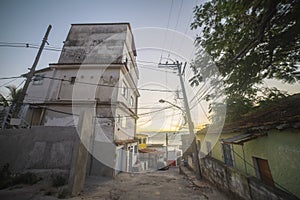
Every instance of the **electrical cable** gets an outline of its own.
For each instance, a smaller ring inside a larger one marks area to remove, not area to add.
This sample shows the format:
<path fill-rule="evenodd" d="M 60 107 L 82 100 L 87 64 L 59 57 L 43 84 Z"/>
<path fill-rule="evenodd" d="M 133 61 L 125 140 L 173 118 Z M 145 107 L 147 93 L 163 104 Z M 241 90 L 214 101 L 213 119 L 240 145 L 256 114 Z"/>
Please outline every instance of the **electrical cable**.
<path fill-rule="evenodd" d="M 107 87 L 116 88 L 124 88 L 120 86 L 107 85 L 103 84 L 91 83 L 79 81 L 75 81 L 74 85 L 75 84 L 81 84 L 97 86 Z M 162 92 L 174 92 L 176 91 L 170 90 L 158 89 L 142 88 L 130 88 L 128 89 L 137 90 L 149 91 Z M 70 82 L 72 81 L 64 79 L 52 77 L 41 76 L 44 78 L 55 80 L 69 82 Z"/>

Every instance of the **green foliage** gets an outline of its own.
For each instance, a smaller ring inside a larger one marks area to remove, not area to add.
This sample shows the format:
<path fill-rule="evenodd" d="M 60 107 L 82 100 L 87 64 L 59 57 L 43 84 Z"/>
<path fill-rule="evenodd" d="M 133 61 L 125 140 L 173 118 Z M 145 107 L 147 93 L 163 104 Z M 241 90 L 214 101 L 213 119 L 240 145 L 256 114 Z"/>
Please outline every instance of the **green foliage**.
<path fill-rule="evenodd" d="M 0 105 L 7 106 L 15 104 L 18 100 L 22 92 L 22 89 L 17 89 L 16 86 L 12 85 L 11 86 L 7 86 L 5 87 L 9 90 L 9 94 L 8 97 L 4 97 L 1 93 L 0 96 Z"/>
<path fill-rule="evenodd" d="M 52 180 L 52 186 L 55 187 L 59 187 L 67 184 L 67 181 L 65 177 L 61 176 L 57 175 L 59 176 L 55 176 Z"/>
<path fill-rule="evenodd" d="M 298 12 L 300 9 L 300 1 L 294 0 L 270 0 L 262 1 L 258 0 L 250 1 L 243 0 L 239 1 L 233 0 L 220 1 L 216 0 L 212 0 L 199 6 L 196 6 L 194 10 L 194 21 L 191 25 L 191 29 L 196 29 L 201 31 L 196 40 L 198 51 L 196 58 L 191 67 L 195 75 L 190 82 L 194 86 L 198 85 L 195 81 L 209 82 L 215 88 L 214 94 L 210 94 L 210 97 L 217 98 L 222 88 L 227 97 L 227 116 L 231 117 L 230 121 L 239 117 L 250 110 L 254 106 L 260 104 L 267 104 L 274 99 L 282 97 L 282 93 L 271 89 L 265 94 L 265 89 L 260 87 L 264 79 L 276 79 L 291 83 L 295 83 L 299 77 L 296 76 L 300 59 L 300 16 Z"/>
<path fill-rule="evenodd" d="M 194 9 L 194 21 L 191 26 L 193 29 L 202 28 L 202 34 L 197 37 L 196 41 L 197 45 L 202 47 L 208 54 L 210 58 L 217 66 L 221 76 L 226 77 L 225 82 L 229 92 L 239 91 L 243 93 L 248 88 L 257 83 L 261 83 L 264 78 L 274 78 L 286 81 L 292 83 L 296 80 L 294 73 L 298 68 L 294 65 L 299 62 L 300 32 L 300 18 L 298 12 L 300 5 L 300 1 L 283 1 L 275 0 L 259 1 L 261 0 L 248 1 L 244 0 L 240 1 L 232 0 L 222 1 L 212 0 Z M 198 57 L 200 60 L 204 58 Z"/>

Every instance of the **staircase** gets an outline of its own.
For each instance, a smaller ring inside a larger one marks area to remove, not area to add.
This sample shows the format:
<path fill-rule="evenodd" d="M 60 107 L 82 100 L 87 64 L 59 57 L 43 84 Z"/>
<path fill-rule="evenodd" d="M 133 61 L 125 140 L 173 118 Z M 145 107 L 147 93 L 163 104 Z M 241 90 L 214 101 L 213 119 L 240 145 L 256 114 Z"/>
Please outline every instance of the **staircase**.
<path fill-rule="evenodd" d="M 10 125 L 13 113 L 15 108 L 14 106 L 10 106 L 10 109 L 6 113 L 4 109 L 3 113 L 2 111 L 0 115 L 1 129 L 14 128 L 18 128 L 16 129 L 23 128 L 29 128 L 30 124 L 23 118 L 22 118 L 23 108 L 22 108 L 20 113 L 19 111 L 18 117 L 21 121 L 22 122 L 18 125 Z"/>

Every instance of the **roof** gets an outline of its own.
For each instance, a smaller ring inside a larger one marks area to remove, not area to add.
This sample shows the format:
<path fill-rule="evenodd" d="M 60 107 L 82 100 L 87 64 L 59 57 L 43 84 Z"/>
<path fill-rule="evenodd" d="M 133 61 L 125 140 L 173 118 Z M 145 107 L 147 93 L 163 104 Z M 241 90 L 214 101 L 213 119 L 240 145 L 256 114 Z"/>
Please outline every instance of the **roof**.
<path fill-rule="evenodd" d="M 150 137 L 146 134 L 136 134 L 137 139 L 138 138 L 141 138 Z"/>
<path fill-rule="evenodd" d="M 130 51 L 136 56 L 136 50 L 132 33 L 131 28 L 129 23 L 89 23 L 87 24 L 72 24 L 69 32 L 63 47 L 58 63 L 87 63 L 100 64 L 121 63 L 126 62 L 122 60 L 125 44 L 126 43 Z"/>
<path fill-rule="evenodd" d="M 245 115 L 242 119 L 229 124 L 226 124 L 223 129 L 223 133 L 237 132 L 259 130 L 278 129 L 280 130 L 290 128 L 300 129 L 300 93 L 292 95 L 280 100 L 274 104 L 266 108 L 257 108 L 255 112 Z"/>
<path fill-rule="evenodd" d="M 234 136 L 229 138 L 224 139 L 220 140 L 225 144 L 236 144 L 241 145 L 248 141 L 258 138 L 258 137 L 267 136 L 267 133 L 265 132 L 259 132 L 257 133 L 246 133 Z"/>
<path fill-rule="evenodd" d="M 139 141 L 135 139 L 129 139 L 127 140 L 117 140 L 116 139 L 115 144 L 120 145 L 128 144 L 131 143 L 135 143 Z"/>
<path fill-rule="evenodd" d="M 163 147 L 165 145 L 163 144 L 147 144 L 148 147 L 154 147 L 152 148 L 159 147 Z"/>
<path fill-rule="evenodd" d="M 165 152 L 158 151 L 155 149 L 147 148 L 143 148 L 145 149 L 139 149 L 139 152 L 142 153 L 149 153 L 158 154 L 162 154 Z"/>

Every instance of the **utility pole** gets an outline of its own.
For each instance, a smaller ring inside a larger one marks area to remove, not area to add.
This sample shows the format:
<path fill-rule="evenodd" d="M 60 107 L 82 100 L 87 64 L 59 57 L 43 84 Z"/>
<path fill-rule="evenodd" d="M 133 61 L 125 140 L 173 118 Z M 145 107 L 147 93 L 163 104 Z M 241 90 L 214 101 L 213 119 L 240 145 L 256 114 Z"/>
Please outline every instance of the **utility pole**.
<path fill-rule="evenodd" d="M 166 161 L 168 165 L 168 132 L 166 132 Z"/>
<path fill-rule="evenodd" d="M 37 54 L 34 62 L 29 72 L 29 73 L 26 74 L 26 81 L 23 87 L 22 92 L 19 97 L 19 98 L 16 103 L 14 110 L 13 108 L 13 112 L 12 116 L 15 118 L 18 118 L 18 115 L 21 109 L 22 104 L 26 95 L 27 90 L 32 79 L 34 75 L 35 70 L 42 52 L 47 41 L 48 37 L 49 34 L 52 27 L 53 26 L 49 25 L 46 32 L 41 44 L 39 50 Z"/>
<path fill-rule="evenodd" d="M 184 83 L 182 75 L 183 75 L 182 68 L 181 70 L 182 63 L 179 63 L 177 60 L 176 63 L 171 64 L 165 63 L 167 64 L 159 64 L 159 67 L 165 67 L 175 69 L 177 68 L 178 72 L 178 75 L 180 79 L 180 82 L 183 95 L 184 104 L 186 117 L 187 117 L 188 124 L 190 137 L 193 138 L 191 146 L 192 146 L 193 157 L 194 163 L 195 172 L 197 179 L 201 179 L 202 177 L 201 173 L 200 168 L 198 153 L 195 135 L 194 134 L 194 124 L 193 124 L 190 111 Z M 185 61 L 184 70 L 185 68 L 187 63 Z"/>

